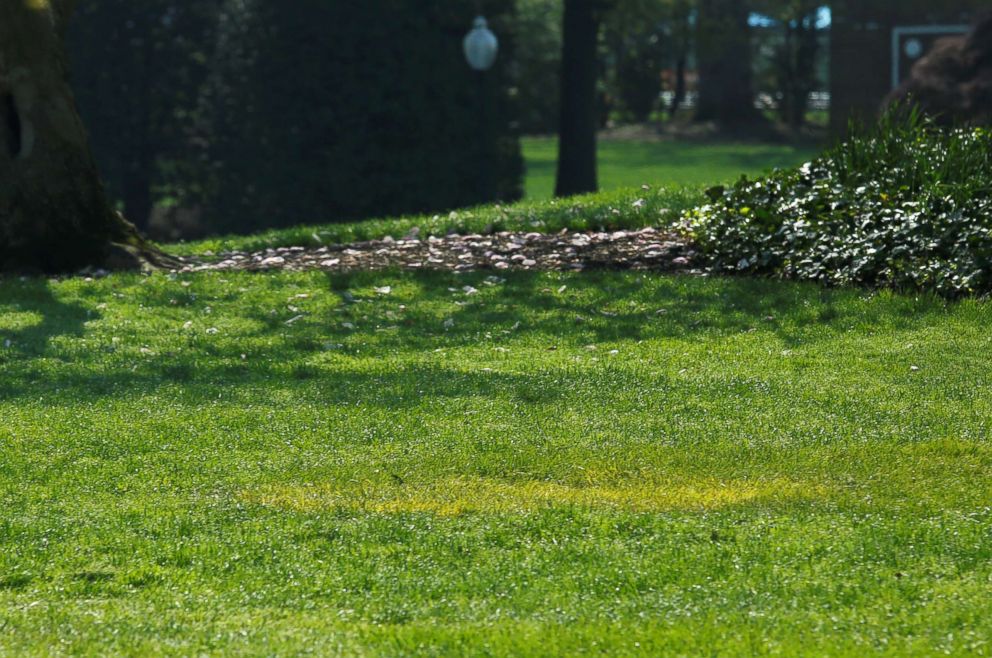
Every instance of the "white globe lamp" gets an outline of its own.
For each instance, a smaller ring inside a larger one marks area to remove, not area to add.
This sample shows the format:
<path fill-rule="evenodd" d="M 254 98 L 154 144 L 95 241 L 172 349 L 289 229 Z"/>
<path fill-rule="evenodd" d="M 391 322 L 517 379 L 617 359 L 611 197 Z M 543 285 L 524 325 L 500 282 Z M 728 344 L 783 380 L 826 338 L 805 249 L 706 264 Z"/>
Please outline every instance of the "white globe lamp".
<path fill-rule="evenodd" d="M 495 62 L 499 47 L 498 39 L 488 27 L 486 19 L 479 15 L 474 21 L 472 30 L 466 36 L 463 43 L 464 51 L 467 62 L 473 70 L 481 72 L 489 70 Z"/>

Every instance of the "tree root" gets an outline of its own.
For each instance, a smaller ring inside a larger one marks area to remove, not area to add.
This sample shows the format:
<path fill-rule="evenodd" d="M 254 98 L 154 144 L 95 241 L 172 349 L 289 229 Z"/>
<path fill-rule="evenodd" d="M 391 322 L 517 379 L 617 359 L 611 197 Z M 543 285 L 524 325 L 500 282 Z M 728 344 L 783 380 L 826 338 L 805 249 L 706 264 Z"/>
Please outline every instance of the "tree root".
<path fill-rule="evenodd" d="M 181 265 L 181 261 L 155 246 L 142 235 L 133 224 L 128 221 L 119 213 L 115 213 L 114 221 L 117 229 L 115 238 L 109 244 L 106 256 L 102 264 L 103 268 L 114 271 L 140 270 L 144 271 L 167 270 L 175 269 Z"/>

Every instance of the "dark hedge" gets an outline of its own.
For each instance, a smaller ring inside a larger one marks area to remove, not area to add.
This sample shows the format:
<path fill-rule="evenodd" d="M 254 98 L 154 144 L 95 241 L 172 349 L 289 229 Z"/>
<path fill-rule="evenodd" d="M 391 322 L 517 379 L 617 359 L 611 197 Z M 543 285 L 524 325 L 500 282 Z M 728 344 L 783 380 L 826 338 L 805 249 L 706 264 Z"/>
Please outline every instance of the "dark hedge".
<path fill-rule="evenodd" d="M 480 5 L 502 43 L 495 69 L 481 75 L 469 70 L 460 46 L 479 5 L 471 0 L 250 0 L 236 0 L 223 15 L 211 80 L 208 84 L 199 135 L 206 146 L 204 220 L 213 230 L 248 232 L 268 227 L 447 209 L 521 197 L 523 166 L 518 137 L 515 133 L 507 69 L 512 53 L 512 0 L 488 0 Z"/>
<path fill-rule="evenodd" d="M 199 173 L 192 170 L 198 155 L 189 137 L 215 43 L 218 13 L 223 0 L 198 0 L 189 3 L 170 0 L 87 0 L 78 4 L 68 25 L 66 43 L 75 97 L 104 181 L 112 197 L 120 201 L 127 218 L 145 229 L 153 207 L 165 197 L 175 197 L 177 189 L 198 180 Z"/>

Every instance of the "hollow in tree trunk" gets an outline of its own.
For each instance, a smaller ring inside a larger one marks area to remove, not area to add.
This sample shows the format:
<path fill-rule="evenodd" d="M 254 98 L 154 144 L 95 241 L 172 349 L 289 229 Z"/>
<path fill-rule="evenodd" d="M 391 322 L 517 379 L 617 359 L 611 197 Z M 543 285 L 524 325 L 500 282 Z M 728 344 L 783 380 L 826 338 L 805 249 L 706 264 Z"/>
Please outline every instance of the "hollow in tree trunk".
<path fill-rule="evenodd" d="M 94 159 L 67 80 L 67 66 L 62 41 L 63 28 L 73 0 L 1 0 L 0 5 L 0 271 L 70 272 L 86 266 L 117 268 L 163 265 L 170 259 L 147 244 L 127 221 L 112 209 L 99 178 Z"/>

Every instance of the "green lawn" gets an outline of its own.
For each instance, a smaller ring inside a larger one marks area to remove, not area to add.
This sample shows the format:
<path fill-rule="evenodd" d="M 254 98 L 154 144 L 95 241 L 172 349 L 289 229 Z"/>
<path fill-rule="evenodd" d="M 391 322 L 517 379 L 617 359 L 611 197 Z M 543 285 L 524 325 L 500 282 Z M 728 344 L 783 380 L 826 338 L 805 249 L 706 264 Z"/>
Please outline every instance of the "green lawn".
<path fill-rule="evenodd" d="M 0 653 L 4 655 L 562 655 L 987 655 L 992 653 L 992 380 L 992 306 L 767 281 L 610 272 L 576 274 L 386 273 L 312 274 L 115 275 L 98 280 L 0 280 Z"/>
<path fill-rule="evenodd" d="M 813 157 L 818 151 L 814 146 L 804 146 L 726 142 L 721 143 L 605 141 L 600 140 L 598 150 L 599 183 L 602 190 L 610 190 L 627 187 L 683 185 L 702 186 L 735 180 L 743 173 L 755 175 L 776 167 L 791 167 L 802 163 Z M 525 184 L 527 199 L 546 199 L 553 194 L 557 156 L 557 138 L 528 137 L 521 140 L 527 169 Z"/>

